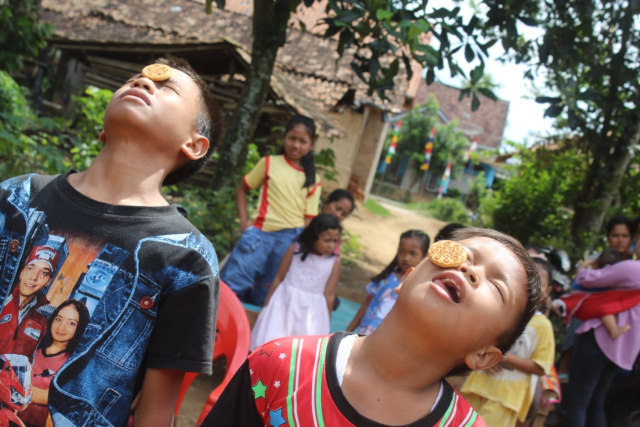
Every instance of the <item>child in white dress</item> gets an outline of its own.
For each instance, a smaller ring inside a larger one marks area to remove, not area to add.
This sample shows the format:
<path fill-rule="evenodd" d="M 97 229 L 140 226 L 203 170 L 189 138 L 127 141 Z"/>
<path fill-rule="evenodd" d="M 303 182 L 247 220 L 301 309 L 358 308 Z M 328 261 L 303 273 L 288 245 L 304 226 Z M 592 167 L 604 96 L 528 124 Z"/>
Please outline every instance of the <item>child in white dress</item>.
<path fill-rule="evenodd" d="M 330 333 L 330 314 L 333 308 L 336 288 L 340 272 L 340 259 L 333 253 L 340 240 L 341 227 L 336 217 L 328 214 L 320 214 L 314 218 L 302 232 L 295 243 L 290 246 L 285 255 L 267 296 L 265 304 L 258 317 L 252 331 L 251 340 L 251 349 L 275 338 L 296 335 L 321 335 Z"/>

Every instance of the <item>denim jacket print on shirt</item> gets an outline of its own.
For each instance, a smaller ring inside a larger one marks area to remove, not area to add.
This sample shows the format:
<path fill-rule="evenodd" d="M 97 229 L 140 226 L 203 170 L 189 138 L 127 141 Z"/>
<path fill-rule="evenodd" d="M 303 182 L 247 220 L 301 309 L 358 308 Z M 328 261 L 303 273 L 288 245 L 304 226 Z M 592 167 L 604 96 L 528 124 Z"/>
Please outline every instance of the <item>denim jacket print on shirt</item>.
<path fill-rule="evenodd" d="M 180 290 L 207 278 L 169 265 L 152 273 L 142 270 L 140 260 L 160 245 L 197 251 L 211 267 L 213 275 L 217 276 L 217 260 L 212 245 L 200 233 L 182 233 L 149 237 L 139 240 L 133 252 L 135 271 L 115 269 L 102 296 L 94 308 L 88 324 L 74 352 L 52 380 L 49 392 L 49 405 L 55 426 L 79 425 L 92 426 L 126 425 L 134 391 L 143 369 L 142 362 L 157 318 L 160 296 Z M 24 258 L 32 246 L 47 240 L 49 232 L 45 214 L 30 207 L 31 191 L 31 175 L 12 179 L 0 184 L 0 301 L 6 301 Z M 150 298 L 154 302 L 150 308 L 142 308 L 140 302 L 143 298 Z"/>

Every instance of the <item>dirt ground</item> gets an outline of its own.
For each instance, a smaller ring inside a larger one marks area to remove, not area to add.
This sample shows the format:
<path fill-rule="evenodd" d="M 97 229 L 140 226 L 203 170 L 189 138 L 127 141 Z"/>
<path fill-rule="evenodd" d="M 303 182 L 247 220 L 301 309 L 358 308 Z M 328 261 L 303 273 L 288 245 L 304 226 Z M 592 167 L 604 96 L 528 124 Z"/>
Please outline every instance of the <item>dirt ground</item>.
<path fill-rule="evenodd" d="M 400 205 L 387 199 L 374 198 L 375 201 L 390 211 L 393 216 L 387 217 L 381 217 L 370 212 L 361 202 L 357 202 L 357 207 L 351 215 L 343 223 L 344 228 L 352 234 L 356 235 L 362 246 L 360 259 L 343 263 L 338 292 L 342 297 L 358 300 L 366 295 L 365 288 L 371 277 L 381 271 L 395 257 L 400 233 L 410 229 L 419 229 L 424 231 L 433 239 L 441 227 L 447 223 L 424 216 L 414 211 L 405 209 Z M 185 397 L 177 421 L 177 427 L 194 426 L 196 421 L 209 393 L 223 376 L 224 367 L 214 366 L 214 376 L 199 376 L 189 389 Z"/>

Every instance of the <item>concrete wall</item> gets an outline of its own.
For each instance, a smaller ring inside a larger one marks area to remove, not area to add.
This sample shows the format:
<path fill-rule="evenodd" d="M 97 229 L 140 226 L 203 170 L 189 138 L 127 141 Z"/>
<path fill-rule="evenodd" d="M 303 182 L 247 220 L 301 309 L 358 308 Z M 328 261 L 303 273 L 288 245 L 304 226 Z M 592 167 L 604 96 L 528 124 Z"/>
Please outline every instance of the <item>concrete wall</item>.
<path fill-rule="evenodd" d="M 336 188 L 348 188 L 352 176 L 358 176 L 360 184 L 359 188 L 366 197 L 372 184 L 386 133 L 388 129 L 388 124 L 383 122 L 383 112 L 379 109 L 366 104 L 361 113 L 347 108 L 343 113 L 329 113 L 345 132 L 344 138 L 335 138 L 332 143 L 327 137 L 320 137 L 314 150 L 319 151 L 325 148 L 331 148 L 335 152 L 336 158 L 335 162 L 338 175 L 338 182 L 323 181 L 323 191 L 330 191 Z"/>
<path fill-rule="evenodd" d="M 323 191 L 330 191 L 336 188 L 346 188 L 349 183 L 353 162 L 360 144 L 360 136 L 362 132 L 364 115 L 350 109 L 346 109 L 343 113 L 329 113 L 345 133 L 343 138 L 334 138 L 332 143 L 327 137 L 320 137 L 316 143 L 315 147 L 315 151 L 319 151 L 325 148 L 331 148 L 334 152 L 336 157 L 335 162 L 338 175 L 338 182 L 332 182 L 323 180 Z"/>

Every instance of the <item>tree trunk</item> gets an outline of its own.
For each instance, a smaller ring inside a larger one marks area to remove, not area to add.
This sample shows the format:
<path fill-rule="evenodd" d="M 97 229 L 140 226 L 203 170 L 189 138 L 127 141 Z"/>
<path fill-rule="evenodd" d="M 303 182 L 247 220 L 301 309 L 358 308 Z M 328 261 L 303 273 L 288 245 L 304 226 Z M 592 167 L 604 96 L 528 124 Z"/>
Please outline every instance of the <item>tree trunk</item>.
<path fill-rule="evenodd" d="M 268 94 L 270 80 L 278 50 L 285 44 L 286 39 L 287 25 L 291 12 L 287 1 L 279 0 L 254 0 L 251 63 L 245 86 L 239 104 L 232 117 L 221 144 L 212 186 L 215 189 L 233 185 L 234 174 L 243 164 L 246 154 L 246 147 L 253 136 L 257 126 L 261 110 Z"/>
<path fill-rule="evenodd" d="M 631 147 L 637 144 L 640 138 L 640 122 L 631 141 L 621 141 L 612 149 L 610 143 L 598 144 L 598 149 L 593 153 L 594 159 L 589 169 L 581 192 L 576 198 L 574 204 L 574 214 L 571 232 L 575 246 L 573 257 L 580 257 L 583 250 L 591 249 L 596 239 L 600 234 L 605 217 L 613 201 L 619 192 L 619 187 L 633 157 Z"/>

